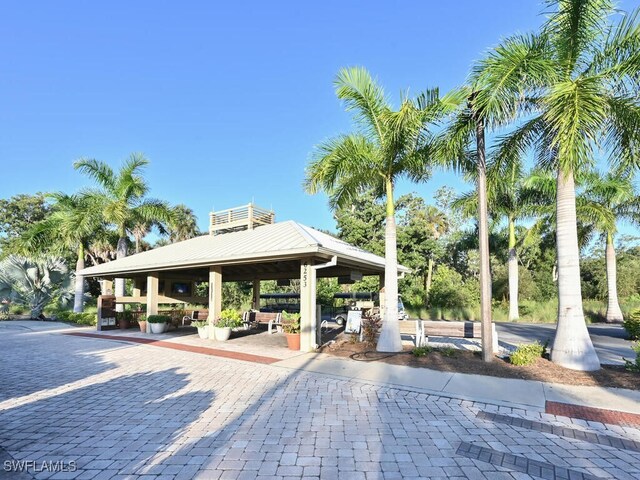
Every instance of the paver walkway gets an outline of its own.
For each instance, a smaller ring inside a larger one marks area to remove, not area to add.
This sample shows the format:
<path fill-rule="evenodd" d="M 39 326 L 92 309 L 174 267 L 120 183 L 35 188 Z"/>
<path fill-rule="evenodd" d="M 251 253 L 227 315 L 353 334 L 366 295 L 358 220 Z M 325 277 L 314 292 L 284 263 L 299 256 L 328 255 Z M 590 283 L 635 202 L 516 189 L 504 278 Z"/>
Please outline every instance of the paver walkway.
<path fill-rule="evenodd" d="M 31 331 L 0 323 L 0 452 L 13 468 L 21 461 L 30 461 L 28 474 L 36 478 L 268 478 L 377 479 L 416 478 L 640 478 L 640 429 L 567 419 L 531 410 L 431 395 L 417 389 L 388 387 L 373 380 L 347 378 L 273 365 L 244 362 L 195 353 L 109 340 L 60 335 L 54 331 Z M 75 471 L 51 472 L 56 468 L 75 466 Z M 0 476 L 18 478 L 14 472 L 1 472 Z"/>

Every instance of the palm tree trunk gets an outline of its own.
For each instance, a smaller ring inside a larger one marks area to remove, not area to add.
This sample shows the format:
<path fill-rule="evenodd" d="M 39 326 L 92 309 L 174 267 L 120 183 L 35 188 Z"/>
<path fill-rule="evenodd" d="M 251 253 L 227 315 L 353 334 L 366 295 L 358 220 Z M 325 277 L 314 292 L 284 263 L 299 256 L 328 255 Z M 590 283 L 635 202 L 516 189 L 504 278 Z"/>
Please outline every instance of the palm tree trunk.
<path fill-rule="evenodd" d="M 127 254 L 127 245 L 126 234 L 123 233 L 122 232 L 117 244 L 117 248 L 116 259 L 126 258 Z M 115 278 L 115 297 L 121 297 L 125 296 L 125 278 Z M 123 304 L 116 304 L 116 312 L 121 312 L 125 310 Z"/>
<path fill-rule="evenodd" d="M 78 273 L 85 268 L 84 253 L 84 246 L 80 244 L 77 251 L 78 256 L 76 266 L 75 282 L 74 299 L 74 306 L 73 310 L 75 313 L 79 313 L 83 311 L 84 289 L 84 277 Z"/>
<path fill-rule="evenodd" d="M 578 238 L 577 233 L 574 177 L 572 171 L 565 173 L 559 169 L 557 179 L 557 226 L 556 230 L 557 240 L 558 307 L 558 321 L 551 356 L 552 361 L 564 367 L 577 370 L 588 371 L 598 370 L 601 366 L 589 335 L 584 317 L 582 304 Z"/>
<path fill-rule="evenodd" d="M 397 352 L 402 351 L 402 343 L 399 330 L 398 317 L 398 282 L 397 259 L 397 247 L 396 234 L 395 211 L 393 195 L 393 185 L 391 179 L 387 179 L 386 184 L 386 215 L 385 238 L 385 303 L 382 326 L 376 349 L 381 352 Z"/>
<path fill-rule="evenodd" d="M 608 294 L 608 302 L 606 316 L 606 321 L 609 323 L 619 323 L 623 322 L 623 315 L 619 304 L 617 290 L 617 275 L 616 256 L 613 241 L 613 235 L 609 232 L 607 233 L 606 252 L 605 256 L 606 262 L 606 267 Z"/>
<path fill-rule="evenodd" d="M 509 219 L 509 245 L 508 264 L 509 286 L 509 321 L 515 321 L 519 319 L 518 296 L 519 282 L 518 261 L 516 249 L 515 226 L 514 220 L 511 216 Z"/>
<path fill-rule="evenodd" d="M 428 261 L 428 268 L 425 289 L 427 297 L 428 298 L 432 283 L 432 278 L 433 272 L 434 262 L 432 257 L 430 257 Z"/>
<path fill-rule="evenodd" d="M 476 117 L 477 168 L 478 172 L 477 188 L 478 208 L 479 246 L 480 268 L 479 276 L 480 284 L 481 322 L 482 357 L 485 362 L 491 362 L 494 356 L 493 348 L 491 297 L 491 282 L 489 248 L 486 173 L 485 142 L 484 120 Z"/>

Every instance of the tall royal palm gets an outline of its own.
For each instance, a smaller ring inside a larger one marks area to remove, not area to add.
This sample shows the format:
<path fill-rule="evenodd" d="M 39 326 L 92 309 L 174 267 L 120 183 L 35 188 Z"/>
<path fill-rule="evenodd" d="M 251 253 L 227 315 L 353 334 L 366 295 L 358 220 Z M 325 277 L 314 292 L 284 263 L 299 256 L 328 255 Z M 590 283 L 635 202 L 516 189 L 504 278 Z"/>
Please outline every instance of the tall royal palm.
<path fill-rule="evenodd" d="M 159 200 L 144 198 L 149 190 L 148 184 L 141 174 L 143 169 L 150 162 L 140 154 L 132 154 L 123 164 L 120 170 L 116 173 L 106 163 L 92 159 L 81 159 L 75 163 L 74 167 L 94 179 L 99 187 L 99 191 L 90 191 L 89 195 L 96 199 L 100 203 L 102 215 L 104 222 L 114 226 L 117 230 L 119 237 L 117 245 L 117 259 L 127 257 L 128 236 L 134 226 L 142 221 L 152 224 L 158 222 L 167 223 L 172 220 L 172 212 L 167 203 Z M 124 279 L 116 279 L 115 296 L 124 296 L 125 290 L 125 284 Z"/>
<path fill-rule="evenodd" d="M 60 253 L 70 250 L 76 252 L 76 266 L 74 298 L 74 312 L 83 312 L 84 303 L 84 277 L 78 273 L 85 268 L 85 254 L 90 243 L 102 229 L 101 213 L 97 202 L 94 197 L 82 194 L 74 195 L 69 195 L 61 193 L 54 193 L 46 195 L 53 201 L 50 214 L 43 220 L 35 224 L 22 235 L 18 242 L 32 254 L 35 251 L 42 251 Z"/>
<path fill-rule="evenodd" d="M 621 323 L 624 319 L 619 303 L 617 291 L 617 279 L 616 256 L 614 245 L 614 238 L 617 230 L 615 219 L 626 219 L 637 222 L 640 211 L 640 200 L 634 187 L 633 179 L 627 172 L 608 172 L 605 176 L 598 173 L 589 175 L 589 180 L 586 185 L 585 196 L 589 199 L 603 208 L 602 215 L 597 219 L 596 226 L 605 239 L 605 255 L 607 286 L 607 301 L 606 321 L 612 323 Z"/>
<path fill-rule="evenodd" d="M 640 107 L 637 93 L 640 86 L 640 27 L 637 13 L 625 16 L 615 24 L 609 20 L 617 13 L 611 0 L 559 0 L 550 2 L 551 10 L 548 20 L 535 40 L 534 48 L 540 61 L 536 66 L 535 75 L 524 79 L 522 86 L 522 104 L 529 117 L 504 139 L 520 149 L 532 148 L 537 151 L 541 165 L 555 169 L 557 186 L 556 209 L 556 223 L 559 307 L 557 328 L 550 359 L 564 367 L 587 371 L 599 369 L 600 363 L 587 331 L 582 305 L 576 213 L 575 174 L 588 169 L 598 155 L 607 156 L 612 164 L 638 165 L 640 133 Z M 502 45 L 495 55 L 497 64 L 515 54 L 530 47 L 520 42 Z"/>
<path fill-rule="evenodd" d="M 528 198 L 523 188 L 523 174 L 521 162 L 510 162 L 504 166 L 494 162 L 487 170 L 487 203 L 490 214 L 497 221 L 506 220 L 508 236 L 508 261 L 509 309 L 509 321 L 515 321 L 519 319 L 518 297 L 519 281 L 516 230 L 517 222 L 528 216 Z M 478 198 L 476 192 L 461 194 L 453 203 L 453 207 L 458 209 L 465 217 L 469 218 L 475 216 L 478 210 Z"/>
<path fill-rule="evenodd" d="M 377 351 L 402 351 L 402 346 L 398 324 L 397 296 L 398 292 L 396 227 L 394 201 L 394 184 L 402 176 L 417 180 L 425 179 L 428 175 L 429 125 L 437 119 L 440 109 L 437 99 L 437 90 L 429 90 L 413 99 L 402 97 L 399 110 L 393 110 L 382 88 L 363 67 L 341 69 L 335 80 L 336 95 L 345 103 L 347 111 L 354 112 L 358 131 L 326 141 L 318 147 L 306 171 L 305 187 L 308 192 L 315 193 L 322 190 L 329 194 L 332 208 L 347 205 L 366 189 L 372 188 L 386 199 L 385 252 L 385 272 L 384 285 L 386 297 L 382 328 L 377 347 Z"/>

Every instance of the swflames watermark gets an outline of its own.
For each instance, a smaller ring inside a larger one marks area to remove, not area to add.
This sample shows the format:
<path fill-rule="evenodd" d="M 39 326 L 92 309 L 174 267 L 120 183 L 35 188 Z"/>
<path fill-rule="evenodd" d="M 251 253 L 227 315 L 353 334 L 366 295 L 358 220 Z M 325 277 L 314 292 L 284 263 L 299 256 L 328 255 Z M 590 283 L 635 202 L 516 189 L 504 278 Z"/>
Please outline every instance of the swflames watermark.
<path fill-rule="evenodd" d="M 76 461 L 46 461 L 24 460 L 5 460 L 3 463 L 3 470 L 6 472 L 19 472 L 34 473 L 47 472 L 51 473 L 66 472 L 75 472 L 77 469 Z"/>

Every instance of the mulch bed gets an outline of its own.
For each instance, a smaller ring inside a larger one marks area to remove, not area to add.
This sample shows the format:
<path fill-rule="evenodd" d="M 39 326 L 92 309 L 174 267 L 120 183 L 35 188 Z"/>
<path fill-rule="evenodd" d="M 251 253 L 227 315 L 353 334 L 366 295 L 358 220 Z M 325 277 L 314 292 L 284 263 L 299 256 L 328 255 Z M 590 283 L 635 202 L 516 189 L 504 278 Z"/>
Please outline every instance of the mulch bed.
<path fill-rule="evenodd" d="M 411 352 L 413 347 L 405 347 L 404 352 L 394 353 L 381 353 L 372 348 L 360 343 L 352 343 L 348 340 L 338 338 L 336 342 L 322 348 L 321 352 L 341 357 L 348 357 L 360 361 L 379 361 L 391 364 L 423 368 L 428 368 L 433 370 L 483 375 L 506 378 L 522 379 L 582 386 L 593 386 L 610 387 L 640 390 L 640 374 L 625 370 L 623 366 L 604 365 L 598 372 L 584 372 L 567 369 L 559 366 L 544 358 L 538 358 L 535 364 L 527 366 L 514 366 L 506 359 L 495 357 L 493 362 L 489 363 L 483 362 L 479 352 L 456 350 L 452 355 L 448 356 L 436 350 L 422 357 L 415 357 Z"/>

